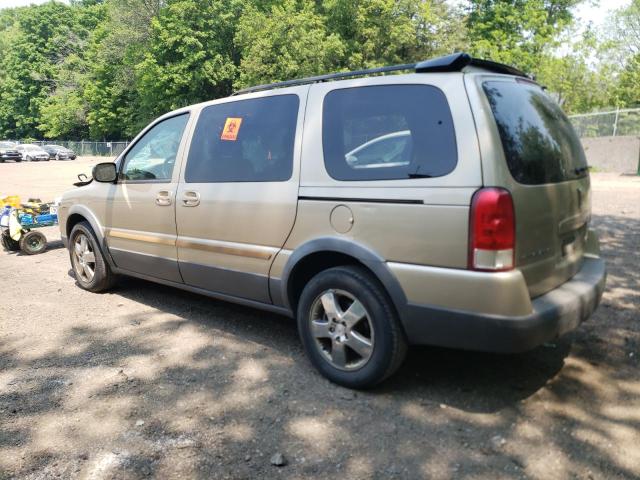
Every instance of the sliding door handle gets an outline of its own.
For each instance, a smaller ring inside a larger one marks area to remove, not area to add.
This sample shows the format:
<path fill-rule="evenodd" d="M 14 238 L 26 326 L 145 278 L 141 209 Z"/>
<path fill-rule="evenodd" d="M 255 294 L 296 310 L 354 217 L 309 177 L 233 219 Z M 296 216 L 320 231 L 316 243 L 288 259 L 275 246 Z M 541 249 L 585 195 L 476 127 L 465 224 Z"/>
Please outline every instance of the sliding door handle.
<path fill-rule="evenodd" d="M 168 191 L 164 190 L 166 191 L 159 191 L 157 194 L 155 201 L 156 205 L 161 206 L 168 206 L 172 204 L 172 192 Z"/>
<path fill-rule="evenodd" d="M 193 191 L 184 191 L 182 199 L 182 206 L 189 207 L 194 207 L 200 205 L 200 193 Z"/>

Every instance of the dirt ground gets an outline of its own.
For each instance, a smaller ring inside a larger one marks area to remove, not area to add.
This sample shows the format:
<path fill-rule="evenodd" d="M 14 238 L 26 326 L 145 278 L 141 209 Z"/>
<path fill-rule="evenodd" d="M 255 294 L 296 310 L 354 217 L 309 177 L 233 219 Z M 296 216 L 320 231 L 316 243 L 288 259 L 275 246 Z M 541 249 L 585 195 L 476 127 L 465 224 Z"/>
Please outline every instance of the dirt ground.
<path fill-rule="evenodd" d="M 213 300 L 139 280 L 125 279 L 109 294 L 91 294 L 76 287 L 67 254 L 55 229 L 48 229 L 49 251 L 34 257 L 0 252 L 0 478 L 32 479 L 54 478 L 115 479 L 152 478 L 329 478 L 636 479 L 640 477 L 640 190 L 640 177 L 593 174 L 593 223 L 600 234 L 609 271 L 607 292 L 596 314 L 574 333 L 523 355 L 504 356 L 431 348 L 414 348 L 398 374 L 375 390 L 357 393 L 332 385 L 313 370 L 303 354 L 293 321 L 282 317 Z M 97 159 L 80 161 L 0 165 L 0 192 L 37 196 L 47 201 L 71 186 L 77 172 L 88 172 Z M 282 453 L 286 466 L 272 466 L 271 457 Z"/>

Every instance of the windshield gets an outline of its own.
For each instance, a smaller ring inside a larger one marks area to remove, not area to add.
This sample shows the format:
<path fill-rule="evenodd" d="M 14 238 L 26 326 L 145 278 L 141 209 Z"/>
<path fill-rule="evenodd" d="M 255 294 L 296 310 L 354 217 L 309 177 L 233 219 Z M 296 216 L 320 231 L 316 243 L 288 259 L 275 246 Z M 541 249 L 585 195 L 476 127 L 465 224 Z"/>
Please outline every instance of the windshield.
<path fill-rule="evenodd" d="M 561 182 L 587 176 L 586 159 L 579 139 L 570 122 L 559 106 L 536 84 L 510 81 L 487 81 L 482 85 L 488 99 L 496 122 L 509 169 L 514 179 L 520 183 L 532 185 Z"/>

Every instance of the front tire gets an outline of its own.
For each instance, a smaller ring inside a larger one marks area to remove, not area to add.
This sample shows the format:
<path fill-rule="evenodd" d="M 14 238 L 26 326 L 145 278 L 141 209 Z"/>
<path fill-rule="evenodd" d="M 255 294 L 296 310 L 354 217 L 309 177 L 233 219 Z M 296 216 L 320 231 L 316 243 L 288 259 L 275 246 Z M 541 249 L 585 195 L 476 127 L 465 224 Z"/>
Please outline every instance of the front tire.
<path fill-rule="evenodd" d="M 327 378 L 333 382 L 351 388 L 368 388 L 380 383 L 394 373 L 402 363 L 406 355 L 407 343 L 395 310 L 387 294 L 377 280 L 364 268 L 353 266 L 342 266 L 325 270 L 311 279 L 304 289 L 300 298 L 297 315 L 299 333 L 305 350 L 312 364 Z"/>
<path fill-rule="evenodd" d="M 93 230 L 88 222 L 84 221 L 75 225 L 70 233 L 69 249 L 71 262 L 76 279 L 79 286 L 84 289 L 95 293 L 105 291 L 112 287 L 115 281 L 115 277 L 110 268 L 99 246 L 98 241 Z"/>

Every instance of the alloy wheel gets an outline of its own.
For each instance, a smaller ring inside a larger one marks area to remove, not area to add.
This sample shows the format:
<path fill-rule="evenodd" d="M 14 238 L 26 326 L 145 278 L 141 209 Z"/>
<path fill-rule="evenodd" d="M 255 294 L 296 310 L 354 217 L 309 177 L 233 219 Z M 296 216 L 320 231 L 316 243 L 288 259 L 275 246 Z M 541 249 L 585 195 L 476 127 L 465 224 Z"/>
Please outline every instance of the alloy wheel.
<path fill-rule="evenodd" d="M 88 283 L 92 281 L 95 275 L 95 253 L 93 250 L 92 245 L 87 235 L 81 232 L 76 235 L 73 246 L 72 253 L 73 264 L 74 270 L 79 279 L 86 283 Z"/>
<path fill-rule="evenodd" d="M 370 317 L 363 304 L 352 294 L 343 290 L 331 289 L 324 292 L 318 296 L 312 305 L 310 318 L 311 326 L 311 333 L 315 341 L 315 346 L 326 360 L 335 368 L 347 371 L 357 370 L 365 365 L 372 356 L 374 344 L 374 330 Z"/>

